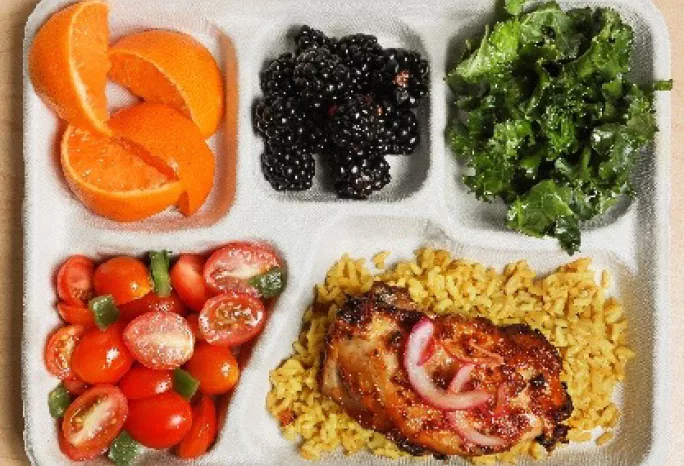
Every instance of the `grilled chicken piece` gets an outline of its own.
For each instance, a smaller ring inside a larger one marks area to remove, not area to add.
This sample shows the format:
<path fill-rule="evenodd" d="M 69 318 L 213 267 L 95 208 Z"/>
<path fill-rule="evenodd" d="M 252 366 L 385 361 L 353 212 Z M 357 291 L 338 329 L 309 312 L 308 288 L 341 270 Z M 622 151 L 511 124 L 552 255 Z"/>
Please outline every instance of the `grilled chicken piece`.
<path fill-rule="evenodd" d="M 404 353 L 408 337 L 415 325 L 426 319 L 404 289 L 377 284 L 366 295 L 348 299 L 328 329 L 319 379 L 322 392 L 336 401 L 364 427 L 384 433 L 401 447 L 414 455 L 425 454 L 473 456 L 507 451 L 521 441 L 533 438 L 550 450 L 559 442 L 566 442 L 567 427 L 561 423 L 572 413 L 572 404 L 564 385 L 559 380 L 562 362 L 556 349 L 538 332 L 525 325 L 497 327 L 485 318 L 467 319 L 457 315 L 441 316 L 432 319 L 434 342 L 431 353 L 423 365 L 435 385 L 445 392 L 457 374 L 466 375 L 459 392 L 486 391 L 486 402 L 466 410 L 446 412 L 433 406 L 411 386 L 404 362 Z"/>

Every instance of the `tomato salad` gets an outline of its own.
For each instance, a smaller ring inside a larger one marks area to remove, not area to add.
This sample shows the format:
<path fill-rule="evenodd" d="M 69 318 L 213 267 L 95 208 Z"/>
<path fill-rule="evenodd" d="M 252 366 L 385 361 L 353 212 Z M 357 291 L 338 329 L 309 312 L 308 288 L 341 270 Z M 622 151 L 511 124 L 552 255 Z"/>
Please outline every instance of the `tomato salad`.
<path fill-rule="evenodd" d="M 273 248 L 263 243 L 236 241 L 214 251 L 207 257 L 197 254 L 181 254 L 172 266 L 168 251 L 150 251 L 148 262 L 125 256 L 114 257 L 99 264 L 84 256 L 72 256 L 61 267 L 57 275 L 58 313 L 65 323 L 49 337 L 45 351 L 46 368 L 62 382 L 48 395 L 50 415 L 59 420 L 59 445 L 65 455 L 75 461 L 87 460 L 106 454 L 117 466 L 128 465 L 138 456 L 142 446 L 155 449 L 172 449 L 181 458 L 196 458 L 209 450 L 217 435 L 217 413 L 215 396 L 230 394 L 239 380 L 240 368 L 235 356 L 240 346 L 252 340 L 262 331 L 266 316 L 266 301 L 279 295 L 285 286 L 283 262 Z"/>

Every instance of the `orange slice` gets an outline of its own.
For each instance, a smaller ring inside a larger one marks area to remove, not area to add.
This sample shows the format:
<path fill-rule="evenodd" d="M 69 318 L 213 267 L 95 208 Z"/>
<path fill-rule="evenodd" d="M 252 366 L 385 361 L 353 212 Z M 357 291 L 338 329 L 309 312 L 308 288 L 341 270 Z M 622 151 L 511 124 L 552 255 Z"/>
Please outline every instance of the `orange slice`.
<path fill-rule="evenodd" d="M 141 154 L 146 162 L 162 172 L 172 172 L 183 185 L 183 192 L 177 204 L 180 211 L 185 215 L 192 215 L 202 206 L 211 191 L 214 181 L 215 162 L 212 151 L 207 145 L 197 126 L 170 106 L 156 103 L 142 103 L 122 110 L 113 115 L 109 124 L 115 136 L 138 146 L 145 151 Z"/>
<path fill-rule="evenodd" d="M 71 189 L 84 205 L 97 214 L 118 221 L 134 221 L 143 219 L 160 212 L 175 204 L 181 195 L 183 189 L 182 184 L 156 168 L 145 163 L 140 156 L 142 151 L 138 148 L 120 143 L 106 136 L 75 127 L 70 125 L 63 136 L 61 148 L 61 163 L 65 177 Z"/>
<path fill-rule="evenodd" d="M 108 7 L 105 2 L 95 0 L 77 3 L 54 14 L 40 29 L 33 40 L 28 57 L 28 71 L 35 90 L 45 103 L 63 119 L 76 126 L 107 134 L 109 133 L 106 123 L 108 116 L 105 88 L 110 63 L 107 56 L 108 40 L 108 27 L 107 23 Z"/>
<path fill-rule="evenodd" d="M 192 37 L 178 32 L 163 30 L 151 30 L 124 37 L 111 48 L 109 54 L 111 62 L 110 79 L 126 87 L 138 96 L 149 102 L 162 103 L 172 106 L 189 118 L 198 126 L 203 136 L 207 137 L 214 133 L 220 123 L 224 110 L 224 96 L 223 77 L 214 58 L 206 48 Z"/>

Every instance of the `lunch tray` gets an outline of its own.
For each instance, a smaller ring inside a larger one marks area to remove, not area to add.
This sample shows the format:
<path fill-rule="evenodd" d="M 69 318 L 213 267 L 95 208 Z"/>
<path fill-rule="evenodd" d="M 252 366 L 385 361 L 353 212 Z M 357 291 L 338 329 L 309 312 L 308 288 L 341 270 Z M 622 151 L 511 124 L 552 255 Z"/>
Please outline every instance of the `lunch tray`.
<path fill-rule="evenodd" d="M 24 153 L 26 176 L 24 210 L 24 310 L 22 353 L 26 452 L 34 465 L 55 466 L 71 464 L 59 451 L 54 421 L 47 410 L 47 395 L 57 382 L 44 368 L 43 351 L 47 336 L 59 325 L 54 280 L 57 268 L 72 253 L 99 258 L 114 254 L 142 255 L 152 248 L 181 252 L 205 251 L 236 239 L 262 239 L 273 243 L 287 262 L 289 284 L 275 306 L 228 407 L 216 445 L 194 465 L 305 465 L 294 444 L 282 438 L 277 423 L 265 409 L 269 372 L 291 353 L 291 346 L 300 329 L 302 315 L 312 299 L 313 285 L 322 280 L 328 267 L 345 252 L 366 259 L 378 251 L 391 250 L 390 262 L 408 257 L 423 244 L 448 249 L 455 255 L 497 267 L 523 258 L 543 274 L 571 260 L 554 239 L 534 239 L 504 229 L 504 205 L 479 203 L 460 181 L 463 169 L 451 154 L 444 137 L 453 97 L 444 82 L 445 73 L 457 60 L 466 38 L 474 37 L 493 18 L 494 1 L 452 0 L 341 0 L 246 0 L 110 0 L 111 41 L 125 34 L 151 28 L 168 28 L 190 33 L 213 52 L 226 76 L 227 112 L 222 130 L 210 140 L 217 159 L 216 183 L 210 199 L 198 215 L 188 218 L 171 211 L 139 223 L 119 224 L 91 215 L 70 192 L 60 170 L 58 148 L 63 125 L 35 95 L 26 73 L 26 52 L 39 25 L 69 1 L 43 0 L 27 22 L 24 46 Z M 320 178 L 311 191 L 285 194 L 272 190 L 261 174 L 259 157 L 264 144 L 252 128 L 252 104 L 260 93 L 258 76 L 265 63 L 293 46 L 288 34 L 300 24 L 308 24 L 334 35 L 363 32 L 377 35 L 383 47 L 399 46 L 420 51 L 432 67 L 431 93 L 419 107 L 422 145 L 413 156 L 390 156 L 393 183 L 367 201 L 339 201 Z M 541 465 L 663 465 L 668 439 L 668 265 L 670 93 L 656 94 L 658 134 L 636 169 L 637 201 L 615 208 L 608 216 L 584 228 L 580 257 L 593 257 L 596 270 L 609 269 L 615 278 L 611 292 L 624 302 L 629 324 L 629 343 L 637 355 L 628 365 L 626 380 L 614 396 L 623 414 L 614 440 L 600 448 L 592 442 L 561 447 Z M 664 20 L 649 0 L 563 1 L 562 6 L 607 6 L 617 9 L 636 32 L 632 77 L 641 82 L 670 78 L 670 44 Z M 392 461 L 363 453 L 347 457 L 338 452 L 320 461 L 321 466 L 407 464 L 413 460 Z M 136 465 L 184 465 L 188 463 L 165 452 L 148 451 Z M 132 99 L 113 84 L 108 91 L 113 110 Z M 413 464 L 438 465 L 444 462 L 430 459 Z M 111 464 L 102 458 L 87 465 Z M 467 464 L 454 456 L 449 464 Z"/>

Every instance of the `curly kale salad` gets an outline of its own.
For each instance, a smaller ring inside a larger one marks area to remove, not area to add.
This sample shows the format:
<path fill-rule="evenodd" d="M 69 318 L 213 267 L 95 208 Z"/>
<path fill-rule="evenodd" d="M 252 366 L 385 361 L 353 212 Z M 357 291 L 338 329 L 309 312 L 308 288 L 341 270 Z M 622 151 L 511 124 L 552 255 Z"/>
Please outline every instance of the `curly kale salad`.
<path fill-rule="evenodd" d="M 662 81 L 649 86 L 637 85 L 628 79 L 634 34 L 617 12 L 606 8 L 582 8 L 563 11 L 555 1 L 539 5 L 523 12 L 524 0 L 506 0 L 504 18 L 486 30 L 478 45 L 467 44 L 463 60 L 448 74 L 447 81 L 457 97 L 456 104 L 461 116 L 451 125 L 448 136 L 453 152 L 464 159 L 469 169 L 463 181 L 479 199 L 490 202 L 500 197 L 508 206 L 507 223 L 509 228 L 528 235 L 555 237 L 569 254 L 580 248 L 580 224 L 606 212 L 623 196 L 632 196 L 631 173 L 643 147 L 652 141 L 657 130 L 653 102 L 654 91 L 671 89 L 672 81 Z"/>

